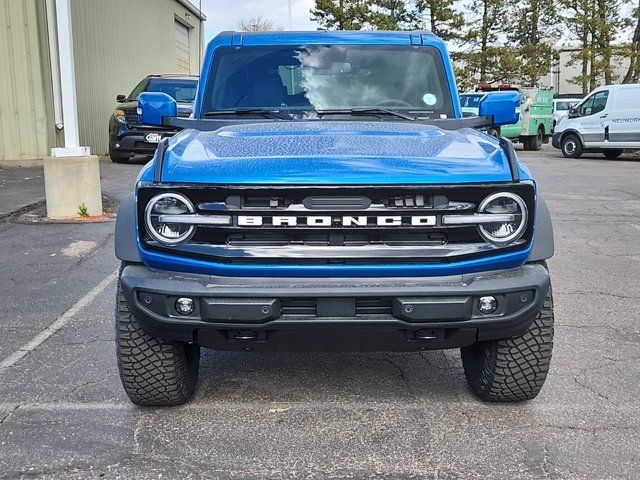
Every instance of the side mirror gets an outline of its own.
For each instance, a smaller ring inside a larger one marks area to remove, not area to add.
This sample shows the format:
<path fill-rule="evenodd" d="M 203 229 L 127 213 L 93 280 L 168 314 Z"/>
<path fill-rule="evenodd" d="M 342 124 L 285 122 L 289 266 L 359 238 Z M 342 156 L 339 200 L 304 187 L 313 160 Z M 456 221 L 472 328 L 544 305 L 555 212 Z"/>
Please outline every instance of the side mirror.
<path fill-rule="evenodd" d="M 520 94 L 516 91 L 504 91 L 500 92 L 489 92 L 483 96 L 479 103 L 479 111 L 478 115 L 484 117 L 492 117 L 494 126 L 514 124 L 518 122 L 518 114 L 516 110 L 520 108 Z"/>
<path fill-rule="evenodd" d="M 575 118 L 579 117 L 579 113 L 576 107 L 571 107 L 569 110 L 568 115 L 567 113 L 568 118 Z"/>
<path fill-rule="evenodd" d="M 145 92 L 140 94 L 138 101 L 138 108 L 140 116 L 140 120 L 143 125 L 163 126 L 163 117 L 177 117 L 177 108 L 176 101 L 170 96 L 165 93 L 157 92 Z"/>
<path fill-rule="evenodd" d="M 125 95 L 120 94 L 116 96 L 116 102 L 120 103 L 124 103 L 126 100 L 126 95 Z"/>

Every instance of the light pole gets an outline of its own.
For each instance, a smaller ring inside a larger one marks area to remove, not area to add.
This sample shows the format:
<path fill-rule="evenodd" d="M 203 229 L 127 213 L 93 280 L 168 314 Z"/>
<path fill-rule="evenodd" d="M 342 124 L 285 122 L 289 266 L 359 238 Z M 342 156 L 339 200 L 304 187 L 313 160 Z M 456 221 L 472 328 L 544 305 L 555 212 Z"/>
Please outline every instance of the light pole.
<path fill-rule="evenodd" d="M 288 0 L 288 17 L 289 29 L 290 31 L 293 30 L 292 11 L 292 0 Z"/>
<path fill-rule="evenodd" d="M 59 63 L 59 82 L 52 82 L 60 85 L 60 98 L 62 106 L 62 118 L 64 133 L 64 147 L 53 148 L 50 157 L 44 159 L 45 192 L 48 217 L 54 219 L 77 218 L 85 216 L 102 216 L 102 203 L 98 157 L 90 154 L 90 147 L 80 146 L 76 92 L 70 0 L 55 0 L 55 9 L 57 40 L 57 51 Z"/>

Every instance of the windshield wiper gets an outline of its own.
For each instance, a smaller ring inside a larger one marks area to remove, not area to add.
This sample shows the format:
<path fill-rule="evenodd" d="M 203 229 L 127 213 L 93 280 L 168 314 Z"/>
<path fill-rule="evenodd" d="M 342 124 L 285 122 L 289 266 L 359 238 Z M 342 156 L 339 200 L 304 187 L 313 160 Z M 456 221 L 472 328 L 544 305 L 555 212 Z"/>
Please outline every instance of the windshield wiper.
<path fill-rule="evenodd" d="M 204 113 L 204 117 L 211 116 L 236 115 L 263 115 L 272 118 L 280 119 L 285 120 L 292 120 L 292 116 L 281 114 L 280 110 L 275 110 L 255 108 L 256 109 L 236 109 L 222 110 L 208 111 Z"/>
<path fill-rule="evenodd" d="M 351 109 L 336 109 L 316 110 L 317 115 L 352 115 L 375 116 L 386 115 L 401 118 L 406 120 L 415 121 L 417 117 L 415 117 L 392 110 L 379 108 L 355 108 Z"/>

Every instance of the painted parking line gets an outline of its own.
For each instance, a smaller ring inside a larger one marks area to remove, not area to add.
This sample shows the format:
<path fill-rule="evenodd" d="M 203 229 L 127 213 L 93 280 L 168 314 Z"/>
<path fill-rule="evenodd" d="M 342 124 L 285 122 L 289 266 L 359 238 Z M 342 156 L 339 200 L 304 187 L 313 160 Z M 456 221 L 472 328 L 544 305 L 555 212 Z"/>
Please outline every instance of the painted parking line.
<path fill-rule="evenodd" d="M 61 315 L 52 323 L 27 343 L 0 362 L 0 374 L 5 370 L 15 365 L 23 358 L 36 349 L 67 324 L 84 308 L 108 287 L 118 276 L 119 269 L 116 269 L 91 290 L 82 297 L 72 306 Z"/>
<path fill-rule="evenodd" d="M 273 415 L 283 413 L 291 413 L 303 411 L 311 411 L 319 414 L 339 410 L 349 412 L 361 412 L 367 410 L 391 410 L 435 408 L 440 411 L 465 412 L 481 420 L 487 412 L 503 416 L 508 414 L 519 415 L 534 411 L 533 421 L 541 421 L 545 415 L 560 416 L 567 421 L 576 420 L 582 426 L 589 415 L 598 416 L 604 413 L 628 416 L 619 427 L 629 429 L 639 427 L 638 419 L 633 417 L 638 413 L 638 406 L 631 404 L 609 405 L 598 413 L 591 403 L 582 405 L 576 404 L 536 403 L 533 410 L 522 410 L 522 406 L 495 405 L 491 406 L 472 400 L 452 403 L 449 399 L 445 400 L 430 399 L 423 401 L 412 400 L 399 402 L 395 400 L 379 401 L 292 401 L 275 402 L 237 401 L 227 403 L 196 402 L 174 407 L 139 407 L 129 402 L 112 401 L 96 402 L 0 402 L 0 414 L 4 411 L 106 411 L 134 410 L 153 413 L 173 413 L 185 412 L 226 414 L 226 412 L 242 410 L 256 414 L 268 413 Z"/>

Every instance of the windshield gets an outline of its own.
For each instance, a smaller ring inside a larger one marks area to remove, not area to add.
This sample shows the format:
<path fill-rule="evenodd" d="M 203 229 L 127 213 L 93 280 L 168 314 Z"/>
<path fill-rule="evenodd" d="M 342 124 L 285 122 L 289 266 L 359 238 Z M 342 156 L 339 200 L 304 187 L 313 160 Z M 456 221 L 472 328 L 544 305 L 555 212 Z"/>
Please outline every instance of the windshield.
<path fill-rule="evenodd" d="M 193 103 L 195 98 L 197 87 L 197 79 L 171 79 L 157 78 L 151 80 L 144 91 L 149 92 L 158 92 L 165 93 L 172 97 L 179 103 Z M 142 89 L 136 87 L 129 98 L 132 100 L 137 100 L 140 93 L 142 93 Z"/>
<path fill-rule="evenodd" d="M 203 112 L 214 112 L 228 110 L 257 109 L 286 110 L 291 113 L 319 110 L 368 109 L 376 108 L 407 111 L 428 118 L 450 118 L 454 116 L 449 86 L 440 54 L 435 47 L 393 46 L 334 45 L 330 46 L 303 46 L 225 47 L 216 51 L 204 96 Z"/>
<path fill-rule="evenodd" d="M 478 108 L 480 100 L 484 96 L 483 94 L 475 95 L 468 95 L 462 94 L 460 98 L 461 107 L 466 108 Z"/>
<path fill-rule="evenodd" d="M 577 104 L 577 101 L 559 101 L 561 102 L 556 102 L 556 110 L 561 111 L 569 110 L 571 108 Z"/>

